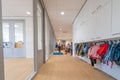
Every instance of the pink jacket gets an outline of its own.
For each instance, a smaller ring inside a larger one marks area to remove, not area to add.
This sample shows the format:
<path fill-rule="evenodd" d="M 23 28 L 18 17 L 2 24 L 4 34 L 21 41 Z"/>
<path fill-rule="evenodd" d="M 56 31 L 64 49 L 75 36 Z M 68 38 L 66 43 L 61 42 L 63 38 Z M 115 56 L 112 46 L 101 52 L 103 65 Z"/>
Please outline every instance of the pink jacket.
<path fill-rule="evenodd" d="M 89 57 L 94 58 L 92 59 L 100 58 L 100 57 L 97 53 L 97 52 L 100 47 L 100 46 L 101 45 L 97 44 L 95 45 L 91 48 L 90 49 L 88 53 Z"/>

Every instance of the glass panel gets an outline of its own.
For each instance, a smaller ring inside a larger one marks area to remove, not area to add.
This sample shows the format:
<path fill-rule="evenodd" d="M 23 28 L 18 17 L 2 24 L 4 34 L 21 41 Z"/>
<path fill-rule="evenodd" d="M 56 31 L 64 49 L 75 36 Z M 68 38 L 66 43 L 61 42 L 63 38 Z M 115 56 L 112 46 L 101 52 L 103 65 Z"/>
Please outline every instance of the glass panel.
<path fill-rule="evenodd" d="M 23 23 L 16 23 L 14 24 L 15 34 L 15 48 L 23 48 L 24 43 L 23 40 Z"/>
<path fill-rule="evenodd" d="M 33 29 L 34 31 L 33 20 L 33 2 L 36 0 L 2 0 L 2 16 L 3 22 L 9 22 L 10 26 L 10 35 L 9 33 L 10 38 L 10 42 L 12 42 L 11 47 L 12 48 L 4 48 L 4 66 L 5 80 L 27 80 L 29 76 L 33 73 L 34 69 L 34 38 Z M 6 17 L 7 16 L 9 17 Z M 22 66 L 24 67 L 21 67 Z"/>
<path fill-rule="evenodd" d="M 42 20 L 41 13 L 41 9 L 38 3 L 37 8 L 37 12 L 38 24 L 38 50 L 42 49 Z"/>
<path fill-rule="evenodd" d="M 9 27 L 10 27 L 9 23 L 3 23 L 3 48 L 10 48 L 10 44 L 9 33 Z"/>

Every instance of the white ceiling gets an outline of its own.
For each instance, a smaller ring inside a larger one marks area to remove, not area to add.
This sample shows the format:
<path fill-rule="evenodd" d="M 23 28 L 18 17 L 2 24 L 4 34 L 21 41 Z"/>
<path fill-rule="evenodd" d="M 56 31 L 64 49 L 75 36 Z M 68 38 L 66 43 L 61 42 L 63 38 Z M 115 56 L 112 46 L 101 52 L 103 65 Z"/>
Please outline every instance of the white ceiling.
<path fill-rule="evenodd" d="M 32 4 L 33 0 L 2 0 L 2 15 L 5 16 L 16 16 L 20 17 L 25 16 L 32 16 L 33 10 L 32 12 L 33 4 L 32 6 L 33 2 Z M 31 12 L 31 15 L 27 15 L 26 13 L 27 11 Z"/>
<path fill-rule="evenodd" d="M 55 34 L 57 39 L 67 40 L 71 40 L 72 38 L 72 28 L 74 20 L 76 16 L 80 10 L 82 6 L 86 0 L 43 0 L 44 3 L 48 13 L 48 15 L 50 18 L 51 23 L 52 23 Z M 64 11 L 65 14 L 63 15 L 60 14 L 61 11 Z M 62 29 L 61 31 L 59 30 L 61 27 Z"/>
<path fill-rule="evenodd" d="M 67 40 L 71 40 L 72 38 L 72 26 L 75 18 L 85 1 L 86 0 L 43 0 L 45 4 L 45 6 L 47 10 L 49 16 L 52 24 L 53 26 L 54 32 L 56 36 L 57 39 Z M 32 16 L 33 11 L 32 10 L 33 6 L 32 4 L 33 0 L 2 0 L 2 12 L 3 16 L 16 16 L 20 17 L 27 16 Z M 63 16 L 61 15 L 60 14 L 61 11 L 64 11 L 65 14 Z M 31 12 L 31 15 L 27 15 L 26 12 L 29 11 Z M 58 30 L 61 28 L 62 28 L 62 31 Z"/>

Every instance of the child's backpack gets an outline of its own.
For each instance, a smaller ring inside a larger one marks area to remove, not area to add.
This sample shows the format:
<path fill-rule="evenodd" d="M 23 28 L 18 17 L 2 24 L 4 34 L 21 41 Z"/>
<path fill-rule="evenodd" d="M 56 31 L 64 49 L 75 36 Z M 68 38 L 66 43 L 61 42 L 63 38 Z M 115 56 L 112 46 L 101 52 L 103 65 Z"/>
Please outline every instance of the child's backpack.
<path fill-rule="evenodd" d="M 97 52 L 99 55 L 99 56 L 104 57 L 105 54 L 107 53 L 109 45 L 107 42 L 106 44 L 102 44 L 100 48 L 99 48 Z"/>
<path fill-rule="evenodd" d="M 112 62 L 111 67 L 112 69 L 113 62 L 114 60 L 116 64 L 119 65 L 120 65 L 120 43 L 117 44 L 113 44 L 113 45 L 109 58 L 110 61 Z"/>
<path fill-rule="evenodd" d="M 89 44 L 85 44 L 85 47 L 83 49 L 83 53 L 86 54 L 88 53 L 88 49 L 90 48 Z"/>
<path fill-rule="evenodd" d="M 110 44 L 109 45 L 108 52 L 104 55 L 103 60 L 102 60 L 105 65 L 106 62 L 108 66 L 108 61 L 112 50 L 114 45 Z"/>
<path fill-rule="evenodd" d="M 114 60 L 118 66 L 119 64 L 120 66 L 120 43 L 118 43 L 115 49 L 114 54 Z"/>

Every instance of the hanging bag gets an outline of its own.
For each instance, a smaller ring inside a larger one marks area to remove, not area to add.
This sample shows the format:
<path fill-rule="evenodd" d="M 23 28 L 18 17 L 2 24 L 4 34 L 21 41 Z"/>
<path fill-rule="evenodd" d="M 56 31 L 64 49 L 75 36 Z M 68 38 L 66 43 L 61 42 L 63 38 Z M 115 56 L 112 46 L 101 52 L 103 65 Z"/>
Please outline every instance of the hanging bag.
<path fill-rule="evenodd" d="M 100 48 L 99 48 L 97 52 L 101 57 L 105 57 L 103 56 L 107 53 L 109 45 L 110 44 L 105 43 L 107 44 L 102 44 Z"/>
<path fill-rule="evenodd" d="M 114 55 L 114 60 L 117 65 L 120 65 L 120 43 L 118 43 L 115 50 Z"/>

